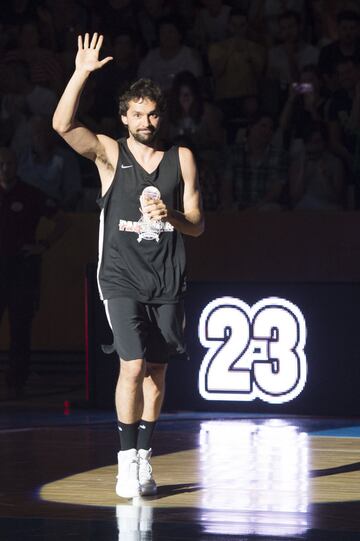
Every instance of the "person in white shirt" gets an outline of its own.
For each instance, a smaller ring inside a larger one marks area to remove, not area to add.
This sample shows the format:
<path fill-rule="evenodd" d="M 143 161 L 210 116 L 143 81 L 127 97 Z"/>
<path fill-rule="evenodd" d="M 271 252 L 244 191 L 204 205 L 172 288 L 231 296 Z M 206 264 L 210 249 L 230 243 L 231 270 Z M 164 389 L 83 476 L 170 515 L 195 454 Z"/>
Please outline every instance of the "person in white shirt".
<path fill-rule="evenodd" d="M 159 47 L 152 48 L 141 62 L 139 67 L 138 74 L 138 78 L 150 78 L 159 84 L 163 90 L 168 90 L 171 86 L 174 78 L 177 73 L 187 70 L 197 77 L 201 76 L 203 72 L 202 65 L 196 51 L 182 43 L 182 34 L 179 26 L 176 20 L 170 17 L 166 17 L 159 21 L 158 31 L 159 41 Z"/>

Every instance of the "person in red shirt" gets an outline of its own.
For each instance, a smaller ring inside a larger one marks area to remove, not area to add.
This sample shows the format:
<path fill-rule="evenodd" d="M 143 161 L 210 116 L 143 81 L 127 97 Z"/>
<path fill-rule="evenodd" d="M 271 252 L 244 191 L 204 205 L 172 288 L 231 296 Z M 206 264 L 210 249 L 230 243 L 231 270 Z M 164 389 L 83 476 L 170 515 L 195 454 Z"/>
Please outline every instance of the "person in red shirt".
<path fill-rule="evenodd" d="M 9 364 L 6 373 L 6 380 L 9 397 L 20 397 L 29 374 L 29 369 L 32 321 L 38 303 L 40 282 L 41 255 L 55 242 L 60 238 L 65 230 L 65 221 L 64 216 L 57 208 L 54 202 L 37 189 L 19 180 L 17 176 L 17 167 L 15 153 L 8 148 L 0 148 L 0 323 L 6 309 L 8 310 L 10 330 Z M 35 238 L 40 220 L 43 216 L 48 218 L 54 222 L 54 227 L 48 238 L 39 241 Z"/>

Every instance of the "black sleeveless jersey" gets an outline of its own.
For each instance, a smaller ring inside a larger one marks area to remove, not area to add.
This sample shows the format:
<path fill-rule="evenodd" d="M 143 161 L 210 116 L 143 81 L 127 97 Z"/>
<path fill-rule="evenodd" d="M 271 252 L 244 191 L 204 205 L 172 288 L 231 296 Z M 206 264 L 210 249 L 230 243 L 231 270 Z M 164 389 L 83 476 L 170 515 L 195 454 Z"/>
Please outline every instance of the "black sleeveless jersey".
<path fill-rule="evenodd" d="M 101 298 L 106 299 L 123 296 L 132 298 L 145 303 L 176 303 L 185 291 L 186 284 L 185 273 L 185 253 L 182 235 L 167 222 L 150 223 L 142 216 L 140 198 L 144 188 L 151 186 L 157 188 L 164 203 L 171 208 L 179 209 L 182 189 L 182 180 L 178 147 L 172 147 L 166 151 L 156 170 L 150 174 L 145 171 L 132 154 L 125 138 L 119 140 L 119 157 L 113 181 L 105 195 L 97 201 L 101 209 L 99 239 L 98 283 Z"/>

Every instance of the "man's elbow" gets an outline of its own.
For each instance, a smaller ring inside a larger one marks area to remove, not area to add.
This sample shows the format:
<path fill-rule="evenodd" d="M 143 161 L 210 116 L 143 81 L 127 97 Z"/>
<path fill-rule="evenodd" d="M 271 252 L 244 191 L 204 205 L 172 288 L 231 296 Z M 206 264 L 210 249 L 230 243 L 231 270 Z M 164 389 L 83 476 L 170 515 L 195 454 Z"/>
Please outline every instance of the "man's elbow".
<path fill-rule="evenodd" d="M 67 123 L 64 122 L 60 117 L 60 116 L 55 113 L 52 119 L 52 127 L 61 137 L 65 134 L 70 130 L 71 126 Z"/>
<path fill-rule="evenodd" d="M 197 237 L 201 236 L 203 233 L 205 229 L 205 224 L 203 219 L 196 227 L 193 232 L 192 236 Z"/>

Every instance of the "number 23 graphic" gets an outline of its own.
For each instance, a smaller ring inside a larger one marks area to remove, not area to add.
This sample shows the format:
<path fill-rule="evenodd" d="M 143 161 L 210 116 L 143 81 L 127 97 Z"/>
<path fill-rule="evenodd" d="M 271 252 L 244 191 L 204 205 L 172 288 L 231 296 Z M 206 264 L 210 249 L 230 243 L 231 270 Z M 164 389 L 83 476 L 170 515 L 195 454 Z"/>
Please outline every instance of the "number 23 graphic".
<path fill-rule="evenodd" d="M 251 307 L 239 299 L 231 297 L 222 297 L 210 302 L 202 312 L 199 323 L 199 338 L 202 345 L 208 350 L 201 364 L 199 375 L 199 390 L 204 399 L 212 400 L 251 401 L 257 397 L 269 403 L 282 403 L 290 401 L 300 394 L 306 382 L 307 364 L 304 350 L 306 338 L 306 326 L 304 318 L 299 308 L 287 300 L 274 297 L 263 299 Z"/>

